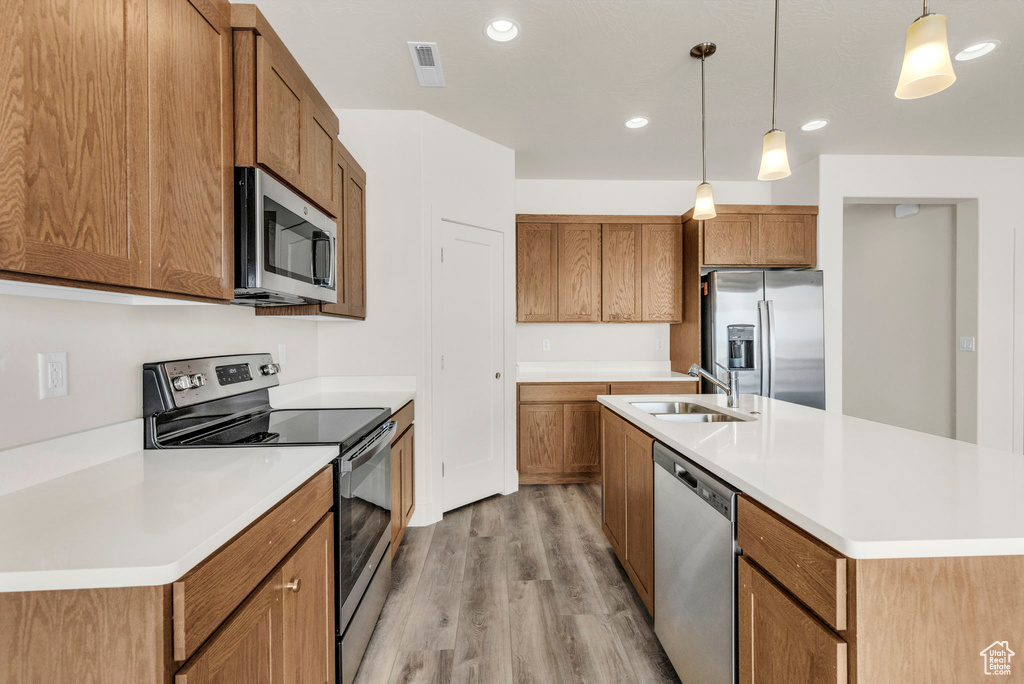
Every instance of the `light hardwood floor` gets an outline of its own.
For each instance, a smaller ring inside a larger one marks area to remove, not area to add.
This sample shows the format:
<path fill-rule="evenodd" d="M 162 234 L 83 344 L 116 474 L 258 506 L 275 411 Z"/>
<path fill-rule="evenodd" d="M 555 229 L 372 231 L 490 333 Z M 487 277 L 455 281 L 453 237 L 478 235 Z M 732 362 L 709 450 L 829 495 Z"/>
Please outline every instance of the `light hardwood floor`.
<path fill-rule="evenodd" d="M 357 684 L 449 682 L 618 683 L 679 682 L 653 632 L 652 622 L 600 530 L 600 487 L 595 485 L 525 485 L 514 495 L 494 497 L 445 514 L 443 521 L 426 528 L 409 528 L 393 564 L 393 586 L 357 676 Z"/>

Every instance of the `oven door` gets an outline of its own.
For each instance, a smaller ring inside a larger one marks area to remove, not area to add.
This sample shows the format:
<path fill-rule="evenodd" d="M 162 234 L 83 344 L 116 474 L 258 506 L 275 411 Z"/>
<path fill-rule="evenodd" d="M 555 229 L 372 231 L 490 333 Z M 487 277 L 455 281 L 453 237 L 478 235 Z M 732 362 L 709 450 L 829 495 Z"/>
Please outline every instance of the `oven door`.
<path fill-rule="evenodd" d="M 355 448 L 335 462 L 336 499 L 338 635 L 345 632 L 375 571 L 387 552 L 390 541 L 391 510 L 391 456 L 390 443 L 396 428 L 396 422 L 390 421 Z"/>

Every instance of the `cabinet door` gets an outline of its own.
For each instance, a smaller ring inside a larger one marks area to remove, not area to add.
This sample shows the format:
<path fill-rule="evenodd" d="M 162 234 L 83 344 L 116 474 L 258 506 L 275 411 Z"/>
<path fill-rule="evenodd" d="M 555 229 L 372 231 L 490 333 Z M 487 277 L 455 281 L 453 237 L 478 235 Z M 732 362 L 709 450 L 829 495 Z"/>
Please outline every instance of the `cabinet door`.
<path fill-rule="evenodd" d="M 197 653 L 175 676 L 175 684 L 235 684 L 242 682 L 249 684 L 284 684 L 282 604 L 282 579 L 279 571 L 272 574 L 204 645 Z"/>
<path fill-rule="evenodd" d="M 601 320 L 601 224 L 560 224 L 558 228 L 558 320 L 564 322 L 595 322 Z"/>
<path fill-rule="evenodd" d="M 304 96 L 301 79 L 288 55 L 280 50 L 266 36 L 258 35 L 256 39 L 257 57 L 257 96 L 256 101 L 257 161 L 296 188 L 303 189 L 302 158 L 304 111 Z"/>
<path fill-rule="evenodd" d="M 624 567 L 649 611 L 653 613 L 654 569 L 654 484 L 653 439 L 627 423 L 624 427 L 626 527 L 625 554 Z"/>
<path fill-rule="evenodd" d="M 609 322 L 638 321 L 642 320 L 642 226 L 638 224 L 605 224 L 602 228 L 603 245 L 602 262 L 602 320 Z"/>
<path fill-rule="evenodd" d="M 351 316 L 351 308 L 348 301 L 349 295 L 347 284 L 347 256 L 344 213 L 345 201 L 345 190 L 350 172 L 347 161 L 339 149 L 335 149 L 334 155 L 333 172 L 334 193 L 337 200 L 339 211 L 337 222 L 338 237 L 336 247 L 336 285 L 337 303 L 324 303 L 320 305 L 322 313 L 341 316 Z M 340 142 L 335 146 L 340 149 Z"/>
<path fill-rule="evenodd" d="M 404 511 L 402 477 L 403 472 L 402 465 L 402 459 L 404 440 L 400 438 L 391 445 L 390 480 L 391 512 L 391 533 L 392 555 L 396 552 L 398 543 L 403 531 L 403 517 L 402 512 Z"/>
<path fill-rule="evenodd" d="M 624 559 L 624 542 L 626 538 L 625 446 L 624 421 L 608 409 L 601 410 L 601 454 L 603 531 L 620 559 Z"/>
<path fill-rule="evenodd" d="M 143 0 L 80 0 L 75 2 L 11 1 L 0 2 L 0 131 L 0 270 L 123 286 L 146 287 L 150 285 L 148 147 L 147 1 Z"/>
<path fill-rule="evenodd" d="M 403 527 L 407 527 L 415 508 L 415 484 L 414 431 L 414 427 L 410 427 L 403 438 L 406 443 L 403 449 L 401 461 L 402 483 L 402 521 Z"/>
<path fill-rule="evenodd" d="M 567 473 L 594 473 L 600 471 L 600 403 L 571 403 L 563 405 L 564 415 L 564 458 L 563 471 Z"/>
<path fill-rule="evenodd" d="M 227 2 L 192 3 L 187 0 L 150 0 L 148 4 L 149 37 L 150 207 L 152 289 L 229 300 L 233 293 L 232 262 L 234 231 L 233 216 L 234 166 L 232 33 Z"/>
<path fill-rule="evenodd" d="M 677 323 L 682 322 L 682 229 L 680 225 L 663 225 L 643 225 L 642 233 L 642 321 L 647 322 L 662 322 Z"/>
<path fill-rule="evenodd" d="M 282 582 L 283 664 L 285 684 L 333 684 L 335 680 L 334 567 L 334 537 L 333 514 L 328 514 L 296 549 L 281 567 L 280 574 Z"/>
<path fill-rule="evenodd" d="M 517 224 L 517 320 L 521 322 L 558 321 L 558 241 L 557 226 L 553 224 L 524 224 Z"/>
<path fill-rule="evenodd" d="M 709 266 L 750 265 L 755 263 L 757 251 L 758 223 L 759 216 L 752 214 L 724 214 L 703 222 L 703 264 Z"/>
<path fill-rule="evenodd" d="M 739 563 L 739 684 L 790 684 L 795 681 L 810 684 L 844 684 L 847 680 L 847 644 L 812 616 L 745 557 L 740 557 Z"/>
<path fill-rule="evenodd" d="M 301 143 L 301 167 L 303 183 L 301 189 L 308 197 L 330 215 L 334 217 L 340 216 L 334 181 L 335 153 L 334 149 L 336 130 L 326 116 L 322 114 L 307 92 L 302 103 L 303 123 L 303 135 Z"/>
<path fill-rule="evenodd" d="M 559 404 L 538 404 L 534 405 L 520 405 L 519 414 L 519 475 L 525 475 L 562 472 L 564 447 L 564 423 L 563 406 Z"/>
<path fill-rule="evenodd" d="M 343 193 L 344 255 L 345 299 L 349 315 L 358 318 L 366 318 L 366 253 L 365 178 L 349 169 Z"/>
<path fill-rule="evenodd" d="M 816 215 L 763 215 L 759 217 L 758 244 L 759 255 L 757 261 L 759 265 L 772 266 L 813 266 L 816 262 Z"/>

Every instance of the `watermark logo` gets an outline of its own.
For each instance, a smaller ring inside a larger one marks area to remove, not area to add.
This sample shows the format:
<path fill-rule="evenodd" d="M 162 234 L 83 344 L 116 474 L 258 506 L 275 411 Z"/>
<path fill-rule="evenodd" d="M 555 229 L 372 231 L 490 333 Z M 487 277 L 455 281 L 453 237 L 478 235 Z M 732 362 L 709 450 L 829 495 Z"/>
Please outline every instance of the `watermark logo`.
<path fill-rule="evenodd" d="M 984 659 L 984 675 L 1007 676 L 1011 674 L 1011 658 L 1016 654 L 1010 649 L 1007 641 L 995 641 L 979 653 Z"/>

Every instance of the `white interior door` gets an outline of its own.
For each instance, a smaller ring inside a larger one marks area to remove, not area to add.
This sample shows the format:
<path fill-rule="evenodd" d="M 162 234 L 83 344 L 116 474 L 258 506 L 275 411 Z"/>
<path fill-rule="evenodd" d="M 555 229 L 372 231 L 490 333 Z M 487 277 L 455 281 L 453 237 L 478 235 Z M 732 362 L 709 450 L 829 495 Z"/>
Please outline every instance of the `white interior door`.
<path fill-rule="evenodd" d="M 444 474 L 442 482 L 442 510 L 447 511 L 500 492 L 504 482 L 503 367 L 503 236 L 498 232 L 442 220 L 442 244 L 440 318 L 441 328 L 440 443 Z"/>

